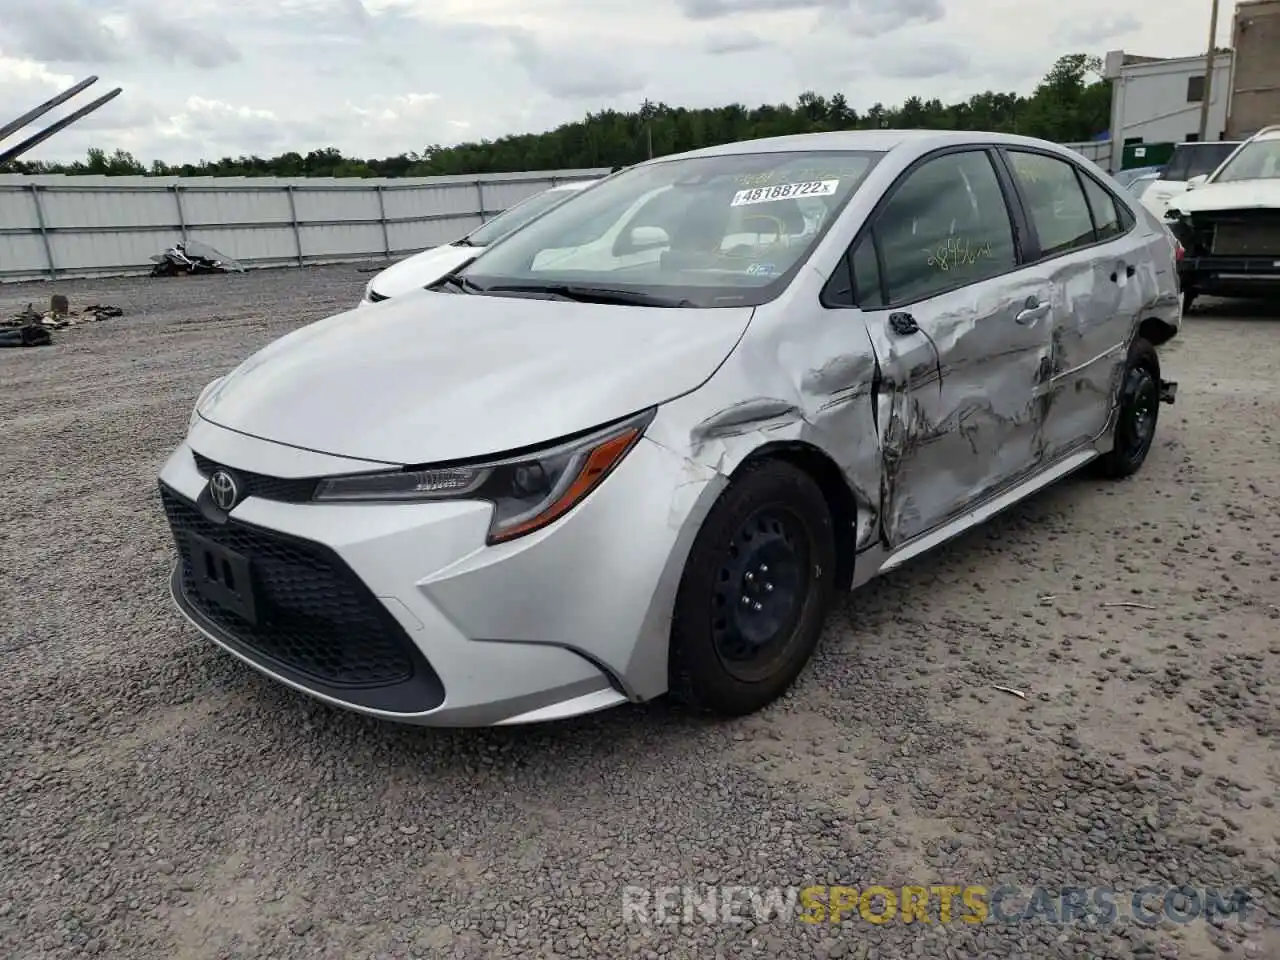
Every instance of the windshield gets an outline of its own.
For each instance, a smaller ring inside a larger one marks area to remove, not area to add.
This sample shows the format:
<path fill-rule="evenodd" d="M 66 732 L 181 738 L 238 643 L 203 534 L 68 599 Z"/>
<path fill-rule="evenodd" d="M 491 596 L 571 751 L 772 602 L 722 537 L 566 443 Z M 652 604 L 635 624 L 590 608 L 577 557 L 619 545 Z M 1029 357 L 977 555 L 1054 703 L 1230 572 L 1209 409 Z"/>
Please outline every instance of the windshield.
<path fill-rule="evenodd" d="M 506 234 L 522 226 L 540 214 L 573 196 L 578 191 L 550 189 L 527 198 L 510 207 L 469 234 L 464 238 L 473 246 L 487 246 Z"/>
<path fill-rule="evenodd" d="M 1213 180 L 1218 183 L 1260 179 L 1272 179 L 1280 176 L 1280 138 L 1251 141 L 1241 148 L 1237 154 L 1223 168 Z"/>
<path fill-rule="evenodd" d="M 628 301 L 702 307 L 755 305 L 777 297 L 882 154 L 862 152 L 759 153 L 673 159 L 631 168 L 610 178 L 489 248 L 462 272 L 467 290 L 551 295 L 590 300 L 593 291 L 628 297 Z"/>
<path fill-rule="evenodd" d="M 1182 144 L 1176 147 L 1161 179 L 1167 182 L 1184 182 L 1195 177 L 1212 173 L 1238 146 L 1239 142 L 1211 142 L 1213 143 Z"/>

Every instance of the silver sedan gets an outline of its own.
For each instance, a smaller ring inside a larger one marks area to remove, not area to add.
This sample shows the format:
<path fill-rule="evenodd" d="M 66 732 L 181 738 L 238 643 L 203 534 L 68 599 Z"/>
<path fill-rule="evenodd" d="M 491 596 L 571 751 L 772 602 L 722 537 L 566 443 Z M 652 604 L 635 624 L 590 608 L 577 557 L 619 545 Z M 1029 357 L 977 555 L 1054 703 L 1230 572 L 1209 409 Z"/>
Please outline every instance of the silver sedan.
<path fill-rule="evenodd" d="M 278 340 L 205 388 L 159 483 L 179 554 L 170 583 L 178 609 L 213 641 L 270 677 L 338 706 L 393 720 L 432 725 L 489 725 L 549 720 L 670 694 L 693 707 L 735 716 L 763 708 L 786 690 L 812 657 L 830 599 L 922 553 L 1086 465 L 1114 478 L 1138 471 L 1151 448 L 1161 402 L 1174 399 L 1156 350 L 1181 328 L 1174 243 L 1166 228 L 1089 161 L 1045 141 L 994 134 L 876 130 L 743 142 L 647 162 L 617 173 L 499 241 L 425 291 L 396 298 L 352 323 L 350 313 L 320 321 Z"/>

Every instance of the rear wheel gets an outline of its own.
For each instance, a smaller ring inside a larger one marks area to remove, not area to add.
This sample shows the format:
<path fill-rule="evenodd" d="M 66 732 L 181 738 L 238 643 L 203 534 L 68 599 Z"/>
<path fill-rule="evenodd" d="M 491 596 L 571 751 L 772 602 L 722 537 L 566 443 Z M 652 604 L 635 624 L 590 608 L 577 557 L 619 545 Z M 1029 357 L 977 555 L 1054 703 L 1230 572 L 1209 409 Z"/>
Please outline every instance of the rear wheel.
<path fill-rule="evenodd" d="M 1192 307 L 1199 293 L 1193 288 L 1188 287 L 1183 290 L 1182 295 L 1182 309 L 1183 315 L 1191 312 Z"/>
<path fill-rule="evenodd" d="M 781 695 L 802 671 L 817 644 L 832 591 L 836 561 L 832 518 L 821 489 L 807 473 L 783 461 L 763 461 L 748 466 L 734 479 L 711 510 L 692 547 L 678 591 L 672 627 L 669 674 L 671 698 L 695 708 L 730 716 L 753 713 Z"/>
<path fill-rule="evenodd" d="M 1114 448 L 1098 460 L 1098 468 L 1104 476 L 1118 479 L 1129 476 L 1137 472 L 1145 461 L 1154 440 L 1160 407 L 1160 374 L 1159 359 L 1154 347 L 1140 336 L 1131 345 L 1121 386 L 1113 436 Z"/>

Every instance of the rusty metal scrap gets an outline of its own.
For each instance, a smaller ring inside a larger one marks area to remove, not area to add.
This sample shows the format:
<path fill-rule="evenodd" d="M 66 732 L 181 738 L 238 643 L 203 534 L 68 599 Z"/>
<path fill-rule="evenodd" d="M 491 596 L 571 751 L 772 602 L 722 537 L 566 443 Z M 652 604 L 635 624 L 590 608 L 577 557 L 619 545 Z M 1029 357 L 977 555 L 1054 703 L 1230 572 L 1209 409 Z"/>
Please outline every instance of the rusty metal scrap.
<path fill-rule="evenodd" d="M 120 307 L 108 305 L 91 305 L 78 310 L 72 310 L 64 297 L 56 295 L 51 299 L 51 307 L 43 312 L 36 311 L 30 302 L 25 309 L 0 322 L 0 327 L 7 328 L 39 327 L 48 330 L 61 329 L 89 322 L 97 322 L 122 316 L 124 312 Z"/>

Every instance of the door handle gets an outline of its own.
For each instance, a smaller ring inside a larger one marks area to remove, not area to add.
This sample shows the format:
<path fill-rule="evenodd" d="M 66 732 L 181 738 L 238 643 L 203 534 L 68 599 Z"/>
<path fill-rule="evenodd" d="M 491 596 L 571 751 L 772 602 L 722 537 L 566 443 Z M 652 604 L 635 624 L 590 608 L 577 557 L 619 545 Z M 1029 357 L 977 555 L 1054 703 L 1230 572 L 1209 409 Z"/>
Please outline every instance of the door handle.
<path fill-rule="evenodd" d="M 1136 267 L 1132 265 L 1126 265 L 1126 276 L 1131 278 L 1135 276 L 1136 271 Z"/>
<path fill-rule="evenodd" d="M 1045 316 L 1050 308 L 1050 304 L 1040 301 L 1036 296 L 1032 296 L 1027 299 L 1023 309 L 1015 317 L 1015 321 L 1021 325 L 1025 325 Z"/>

